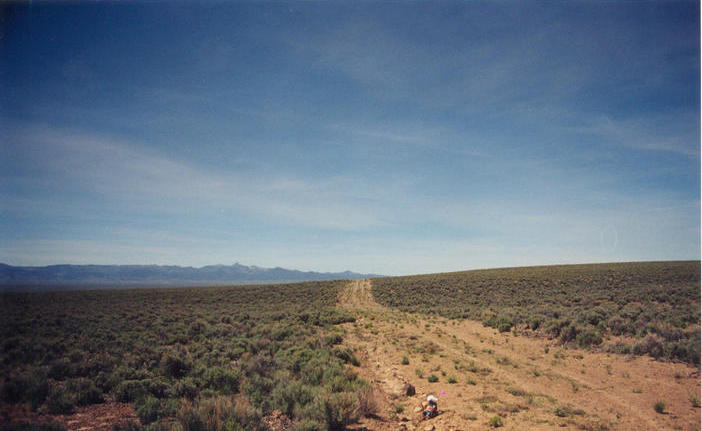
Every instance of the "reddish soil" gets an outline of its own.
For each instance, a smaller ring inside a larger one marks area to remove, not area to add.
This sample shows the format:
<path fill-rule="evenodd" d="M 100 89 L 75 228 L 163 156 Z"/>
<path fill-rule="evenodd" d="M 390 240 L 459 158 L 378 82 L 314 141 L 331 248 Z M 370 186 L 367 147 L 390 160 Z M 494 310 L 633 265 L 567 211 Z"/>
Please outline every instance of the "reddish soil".
<path fill-rule="evenodd" d="M 358 373 L 375 385 L 379 409 L 376 417 L 363 419 L 354 429 L 390 430 L 405 429 L 432 430 L 464 430 L 489 428 L 491 419 L 498 417 L 503 429 L 660 430 L 700 430 L 700 410 L 690 399 L 700 396 L 700 375 L 698 369 L 685 364 L 656 361 L 649 357 L 635 357 L 564 348 L 548 340 L 500 333 L 475 321 L 453 321 L 441 318 L 404 313 L 382 307 L 373 300 L 370 281 L 353 281 L 340 296 L 340 306 L 356 312 L 357 322 L 346 325 L 346 343 L 357 350 L 361 363 Z M 439 397 L 440 416 L 422 421 L 420 408 L 428 393 Z M 404 383 L 414 384 L 417 394 L 409 397 L 401 394 Z M 656 413 L 653 405 L 660 400 L 666 404 L 664 413 Z M 431 384 L 426 377 L 433 374 L 439 381 Z M 403 356 L 409 359 L 409 365 L 402 365 Z"/>
<path fill-rule="evenodd" d="M 0 419 L 0 424 L 27 422 L 31 421 L 36 423 L 47 422 L 59 422 L 65 426 L 68 431 L 81 431 L 94 430 L 105 431 L 112 430 L 113 425 L 127 422 L 131 420 L 139 422 L 131 405 L 126 403 L 121 403 L 107 402 L 109 403 L 99 404 L 83 407 L 77 407 L 74 413 L 67 415 L 57 415 L 39 414 L 31 412 L 26 405 L 6 405 L 2 406 L 2 416 Z"/>

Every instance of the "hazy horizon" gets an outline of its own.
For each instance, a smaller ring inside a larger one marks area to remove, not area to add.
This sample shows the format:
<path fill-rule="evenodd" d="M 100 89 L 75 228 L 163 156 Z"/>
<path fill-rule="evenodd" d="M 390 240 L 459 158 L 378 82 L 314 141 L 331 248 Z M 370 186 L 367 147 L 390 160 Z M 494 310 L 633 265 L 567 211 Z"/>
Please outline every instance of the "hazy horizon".
<path fill-rule="evenodd" d="M 16 3 L 0 5 L 0 262 L 23 267 L 57 264 L 146 264 L 194 266 L 235 263 L 321 272 L 352 272 L 396 275 L 535 265 L 700 259 L 700 2 L 488 2 L 282 2 L 211 3 Z"/>

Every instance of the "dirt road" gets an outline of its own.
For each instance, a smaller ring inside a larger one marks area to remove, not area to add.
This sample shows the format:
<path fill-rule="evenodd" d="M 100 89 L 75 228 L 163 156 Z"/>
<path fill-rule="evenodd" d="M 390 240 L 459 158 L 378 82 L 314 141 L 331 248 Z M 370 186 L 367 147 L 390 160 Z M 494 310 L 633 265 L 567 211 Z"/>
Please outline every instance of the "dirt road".
<path fill-rule="evenodd" d="M 691 397 L 700 397 L 700 376 L 697 369 L 683 364 L 657 362 L 647 357 L 635 357 L 564 349 L 551 341 L 498 332 L 475 321 L 453 321 L 438 317 L 410 314 L 388 309 L 373 301 L 370 280 L 351 281 L 339 297 L 339 306 L 355 313 L 357 322 L 346 325 L 347 334 L 345 343 L 356 349 L 361 362 L 359 374 L 374 384 L 379 408 L 377 417 L 364 419 L 355 429 L 386 430 L 408 429 L 462 430 L 485 429 L 500 422 L 503 429 L 663 430 L 700 430 L 700 409 L 692 404 Z M 428 393 L 439 397 L 440 416 L 422 421 L 419 409 Z M 407 383 L 416 388 L 415 396 L 406 396 L 402 390 Z M 653 405 L 660 400 L 666 404 L 664 413 L 656 413 Z M 435 376 L 438 381 L 430 382 L 428 376 Z"/>

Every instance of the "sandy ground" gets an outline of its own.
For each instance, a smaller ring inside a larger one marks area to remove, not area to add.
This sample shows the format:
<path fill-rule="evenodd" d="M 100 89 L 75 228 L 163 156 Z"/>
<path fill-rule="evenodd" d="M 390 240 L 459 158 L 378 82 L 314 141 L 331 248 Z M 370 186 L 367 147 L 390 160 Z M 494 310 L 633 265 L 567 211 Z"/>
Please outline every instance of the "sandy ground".
<path fill-rule="evenodd" d="M 635 357 L 563 348 L 551 341 L 498 332 L 475 321 L 455 321 L 386 309 L 373 300 L 370 280 L 352 281 L 340 297 L 339 306 L 355 313 L 358 321 L 344 325 L 347 332 L 345 343 L 356 349 L 361 362 L 358 373 L 374 384 L 379 407 L 378 416 L 364 419 L 351 429 L 387 430 L 391 429 L 444 430 L 488 429 L 492 418 L 499 417 L 503 429 L 525 430 L 557 429 L 608 430 L 700 430 L 700 408 L 692 406 L 691 397 L 700 397 L 700 374 L 696 368 L 684 364 L 659 362 L 649 357 Z M 439 398 L 440 416 L 423 421 L 418 408 L 430 392 Z M 416 396 L 404 396 L 402 386 L 408 383 L 416 387 Z M 660 400 L 665 403 L 664 413 L 656 413 L 653 405 Z M 427 377 L 434 374 L 439 382 L 430 383 Z M 402 365 L 402 357 L 408 357 L 409 365 Z"/>

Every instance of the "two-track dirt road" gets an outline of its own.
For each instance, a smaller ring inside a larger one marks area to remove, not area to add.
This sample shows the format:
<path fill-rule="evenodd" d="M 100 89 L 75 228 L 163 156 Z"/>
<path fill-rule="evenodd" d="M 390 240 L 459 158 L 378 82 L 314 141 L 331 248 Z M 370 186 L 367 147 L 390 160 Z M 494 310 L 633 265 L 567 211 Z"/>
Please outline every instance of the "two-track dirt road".
<path fill-rule="evenodd" d="M 359 374 L 374 384 L 379 408 L 377 417 L 363 419 L 354 429 L 387 430 L 407 429 L 466 430 L 490 428 L 490 420 L 502 423 L 503 429 L 526 430 L 536 429 L 631 430 L 700 430 L 700 409 L 692 404 L 691 397 L 700 397 L 700 376 L 697 369 L 684 364 L 659 362 L 647 357 L 634 357 L 561 348 L 551 341 L 498 332 L 475 321 L 452 321 L 444 318 L 405 313 L 385 308 L 374 301 L 369 280 L 351 281 L 339 297 L 339 306 L 356 313 L 357 321 L 346 325 L 346 344 L 356 349 L 361 362 Z M 418 408 L 429 393 L 437 395 L 442 414 L 430 420 L 422 420 Z M 406 396 L 402 391 L 405 383 L 416 387 L 415 396 Z M 654 403 L 662 400 L 666 406 L 664 414 L 654 411 Z M 439 378 L 436 383 L 427 381 L 431 374 Z M 410 364 L 402 365 L 403 356 Z"/>

